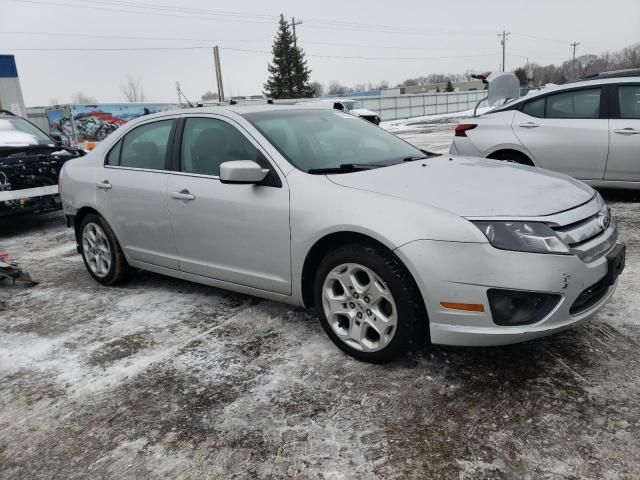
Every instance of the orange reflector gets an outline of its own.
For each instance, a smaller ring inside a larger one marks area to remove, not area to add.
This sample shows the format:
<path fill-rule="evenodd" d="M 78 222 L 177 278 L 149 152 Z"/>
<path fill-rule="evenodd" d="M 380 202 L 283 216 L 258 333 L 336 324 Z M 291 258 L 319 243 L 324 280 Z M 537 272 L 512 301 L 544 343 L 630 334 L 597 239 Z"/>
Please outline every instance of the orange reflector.
<path fill-rule="evenodd" d="M 441 304 L 444 308 L 456 310 L 467 311 L 480 312 L 484 312 L 484 304 L 469 304 L 465 303 L 445 302 L 441 302 Z"/>

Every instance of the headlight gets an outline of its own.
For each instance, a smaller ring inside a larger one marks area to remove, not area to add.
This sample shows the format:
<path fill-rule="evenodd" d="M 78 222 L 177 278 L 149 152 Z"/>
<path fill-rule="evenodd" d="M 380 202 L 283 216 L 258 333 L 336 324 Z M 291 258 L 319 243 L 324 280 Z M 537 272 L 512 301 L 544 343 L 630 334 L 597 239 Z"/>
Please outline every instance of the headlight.
<path fill-rule="evenodd" d="M 483 233 L 495 248 L 506 250 L 539 253 L 570 254 L 570 250 L 566 244 L 562 242 L 553 230 L 547 225 L 543 223 L 533 222 L 501 222 L 477 221 L 473 222 Z"/>

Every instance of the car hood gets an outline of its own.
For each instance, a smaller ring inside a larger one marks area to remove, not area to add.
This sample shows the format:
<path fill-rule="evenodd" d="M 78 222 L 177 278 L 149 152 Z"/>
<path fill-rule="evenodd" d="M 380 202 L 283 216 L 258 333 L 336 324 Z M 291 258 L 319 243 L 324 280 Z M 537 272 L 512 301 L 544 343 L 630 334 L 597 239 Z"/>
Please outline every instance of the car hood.
<path fill-rule="evenodd" d="M 367 109 L 353 109 L 348 111 L 350 112 L 348 113 L 359 116 L 375 116 L 379 115 L 377 113 Z"/>
<path fill-rule="evenodd" d="M 387 167 L 345 174 L 330 175 L 328 179 L 339 185 L 401 198 L 445 210 L 463 217 L 525 217 L 549 215 L 573 208 L 589 201 L 595 193 L 591 187 L 565 175 L 537 168 L 478 158 L 446 155 Z"/>

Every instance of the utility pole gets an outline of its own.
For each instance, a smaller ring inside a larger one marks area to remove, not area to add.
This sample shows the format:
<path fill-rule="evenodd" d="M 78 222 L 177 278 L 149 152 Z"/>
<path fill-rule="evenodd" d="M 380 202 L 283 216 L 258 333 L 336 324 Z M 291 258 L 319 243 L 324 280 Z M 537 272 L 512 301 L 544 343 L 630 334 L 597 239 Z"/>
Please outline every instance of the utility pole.
<path fill-rule="evenodd" d="M 300 25 L 304 22 L 300 21 L 296 22 L 294 17 L 291 17 L 291 23 L 293 35 L 294 48 L 297 48 L 296 26 L 296 25 Z"/>
<path fill-rule="evenodd" d="M 576 51 L 576 47 L 580 45 L 580 42 L 572 42 L 574 43 L 570 43 L 570 45 L 573 49 L 572 66 L 572 72 L 574 79 L 576 78 L 575 65 Z"/>
<path fill-rule="evenodd" d="M 176 81 L 175 85 L 178 98 L 178 108 L 182 107 L 181 106 L 180 86 L 180 81 Z"/>
<path fill-rule="evenodd" d="M 506 39 L 510 34 L 510 32 L 506 32 L 504 29 L 503 32 L 498 34 L 498 37 L 502 37 L 500 42 L 502 47 L 502 67 L 501 69 L 503 73 L 505 70 L 506 44 Z"/>
<path fill-rule="evenodd" d="M 217 85 L 219 101 L 224 103 L 225 99 L 221 71 L 219 49 L 217 45 L 213 47 L 214 57 L 214 65 L 216 76 Z"/>

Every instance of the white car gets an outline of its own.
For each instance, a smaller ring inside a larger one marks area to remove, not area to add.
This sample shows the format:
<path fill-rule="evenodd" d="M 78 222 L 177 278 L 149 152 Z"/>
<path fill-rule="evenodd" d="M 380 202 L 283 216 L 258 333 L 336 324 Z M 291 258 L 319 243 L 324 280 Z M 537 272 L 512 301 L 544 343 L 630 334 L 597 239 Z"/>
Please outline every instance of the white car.
<path fill-rule="evenodd" d="M 121 127 L 85 157 L 67 162 L 59 178 L 63 207 L 90 276 L 106 286 L 120 282 L 133 267 L 301 306 L 316 307 L 323 329 L 342 350 L 361 360 L 385 362 L 428 339 L 437 344 L 480 346 L 513 343 L 560 331 L 589 318 L 611 298 L 624 265 L 625 247 L 618 239 L 618 229 L 602 199 L 592 188 L 563 174 L 468 157 L 430 156 L 384 130 L 339 111 L 290 106 L 249 106 L 172 111 L 143 117 Z"/>
<path fill-rule="evenodd" d="M 301 105 L 306 105 L 312 108 L 320 108 L 333 109 L 345 112 L 364 119 L 376 125 L 380 124 L 381 119 L 378 113 L 364 108 L 361 102 L 353 99 L 339 97 L 335 98 L 324 98 L 308 102 L 302 102 Z"/>
<path fill-rule="evenodd" d="M 598 187 L 640 188 L 640 70 L 603 73 L 590 79 L 545 89 L 477 117 L 463 120 L 455 129 L 455 136 L 450 149 L 451 154 L 485 157 L 540 167 L 564 173 Z"/>

